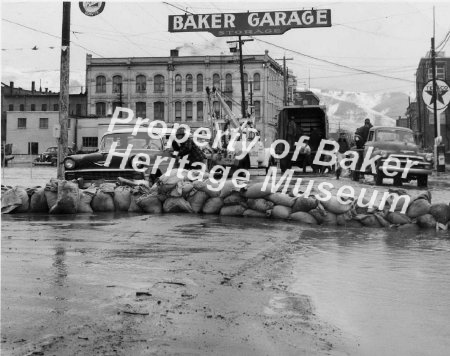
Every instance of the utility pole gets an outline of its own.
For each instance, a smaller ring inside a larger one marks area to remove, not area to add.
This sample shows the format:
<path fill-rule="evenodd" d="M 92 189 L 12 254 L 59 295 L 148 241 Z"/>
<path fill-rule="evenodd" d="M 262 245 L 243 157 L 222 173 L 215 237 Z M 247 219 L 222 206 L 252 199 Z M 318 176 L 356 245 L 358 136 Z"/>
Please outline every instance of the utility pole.
<path fill-rule="evenodd" d="M 245 94 L 244 81 L 243 62 L 242 45 L 246 42 L 253 41 L 253 39 L 249 39 L 243 40 L 242 41 L 241 36 L 238 36 L 238 41 L 227 41 L 227 43 L 234 43 L 238 42 L 239 46 L 239 62 L 240 68 L 241 88 L 241 94 L 242 96 L 241 101 L 242 99 L 241 109 L 242 117 L 244 118 L 246 117 L 245 106 Z"/>
<path fill-rule="evenodd" d="M 57 179 L 64 179 L 64 170 L 63 161 L 67 154 L 68 144 L 68 120 L 69 98 L 69 84 L 70 62 L 70 20 L 71 2 L 65 1 L 63 5 L 62 34 L 61 49 L 60 83 L 59 114 L 60 135 L 58 141 L 57 172 Z"/>
<path fill-rule="evenodd" d="M 288 97 L 287 93 L 288 85 L 288 77 L 286 64 L 286 60 L 293 60 L 293 58 L 286 58 L 284 55 L 282 59 L 276 59 L 279 60 L 283 60 L 283 82 L 284 92 L 283 105 L 286 106 L 288 105 Z"/>
<path fill-rule="evenodd" d="M 249 100 L 250 116 L 253 114 L 253 80 L 249 80 L 249 87 L 250 85 L 249 92 Z"/>

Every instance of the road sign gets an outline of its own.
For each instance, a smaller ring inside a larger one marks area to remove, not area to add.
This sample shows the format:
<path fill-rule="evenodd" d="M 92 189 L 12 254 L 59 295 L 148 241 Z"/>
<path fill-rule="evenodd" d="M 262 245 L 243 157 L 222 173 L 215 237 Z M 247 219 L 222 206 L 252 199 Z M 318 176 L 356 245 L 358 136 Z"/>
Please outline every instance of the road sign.
<path fill-rule="evenodd" d="M 215 37 L 232 36 L 276 35 L 282 34 L 292 28 L 331 27 L 331 10 L 327 9 L 309 10 L 287 11 L 257 12 L 233 13 L 197 14 L 173 15 L 169 15 L 169 32 L 191 32 L 206 31 L 212 33 Z"/>
<path fill-rule="evenodd" d="M 436 80 L 436 108 L 438 112 L 444 111 L 448 106 L 450 102 L 450 90 L 449 86 L 445 81 L 441 80 Z M 424 87 L 422 92 L 422 96 L 423 100 L 429 111 L 434 112 L 434 107 L 433 86 L 433 82 L 431 79 Z"/>

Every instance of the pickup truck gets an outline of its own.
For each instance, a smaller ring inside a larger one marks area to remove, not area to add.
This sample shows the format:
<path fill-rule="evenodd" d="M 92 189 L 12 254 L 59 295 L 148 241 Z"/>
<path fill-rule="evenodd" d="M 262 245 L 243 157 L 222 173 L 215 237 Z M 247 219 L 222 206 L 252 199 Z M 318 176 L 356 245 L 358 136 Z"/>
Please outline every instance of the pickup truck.
<path fill-rule="evenodd" d="M 394 178 L 394 185 L 399 186 L 404 182 L 409 182 L 416 179 L 418 187 L 427 187 L 428 181 L 428 176 L 432 173 L 433 163 L 433 155 L 429 153 L 420 152 L 418 145 L 415 143 L 413 131 L 407 128 L 379 126 L 370 129 L 367 141 L 362 149 L 351 148 L 358 153 L 359 159 L 355 170 L 351 171 L 351 179 L 357 182 L 362 174 L 367 174 L 374 175 L 374 180 L 376 185 L 382 185 L 385 178 Z M 370 164 L 363 170 L 361 169 L 364 159 L 369 159 L 377 155 L 381 156 L 376 161 L 374 173 L 371 170 Z M 388 173 L 397 173 L 392 177 L 387 176 L 383 171 L 383 165 Z M 388 161 L 388 158 L 392 159 L 396 158 L 401 164 L 393 164 L 393 161 Z M 368 149 L 373 148 L 371 155 L 367 157 Z M 402 176 L 406 169 L 407 170 L 406 177 Z"/>

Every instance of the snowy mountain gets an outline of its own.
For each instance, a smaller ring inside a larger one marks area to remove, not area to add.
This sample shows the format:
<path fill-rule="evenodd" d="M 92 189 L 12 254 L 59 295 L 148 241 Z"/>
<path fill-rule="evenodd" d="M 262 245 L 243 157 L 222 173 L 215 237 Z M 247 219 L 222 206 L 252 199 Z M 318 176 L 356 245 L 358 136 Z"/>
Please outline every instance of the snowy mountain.
<path fill-rule="evenodd" d="M 392 92 L 377 94 L 360 92 L 356 92 L 316 89 L 311 89 L 320 99 L 320 103 L 327 106 L 327 110 L 330 126 L 330 132 L 334 132 L 339 128 L 354 132 L 356 128 L 362 126 L 365 118 L 370 118 L 373 125 L 380 125 L 395 126 L 395 120 L 400 116 L 404 116 L 408 103 L 408 97 L 405 93 L 397 92 Z"/>

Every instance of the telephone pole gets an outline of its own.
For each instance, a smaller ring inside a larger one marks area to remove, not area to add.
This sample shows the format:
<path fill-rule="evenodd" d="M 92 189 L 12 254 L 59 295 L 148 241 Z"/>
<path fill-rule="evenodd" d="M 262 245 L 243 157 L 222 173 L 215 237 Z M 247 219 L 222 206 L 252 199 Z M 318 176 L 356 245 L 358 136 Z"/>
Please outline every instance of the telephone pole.
<path fill-rule="evenodd" d="M 64 172 L 63 159 L 67 156 L 68 142 L 68 122 L 69 100 L 69 84 L 70 62 L 70 20 L 71 2 L 65 1 L 63 5 L 62 34 L 61 49 L 60 83 L 59 110 L 59 119 L 60 131 L 58 141 L 57 172 L 57 179 L 64 179 Z"/>
<path fill-rule="evenodd" d="M 283 105 L 286 106 L 287 106 L 288 102 L 288 97 L 287 93 L 288 89 L 288 77 L 286 64 L 286 60 L 293 60 L 293 58 L 286 58 L 284 55 L 282 59 L 276 59 L 279 60 L 283 60 L 283 82 L 284 92 Z"/>

